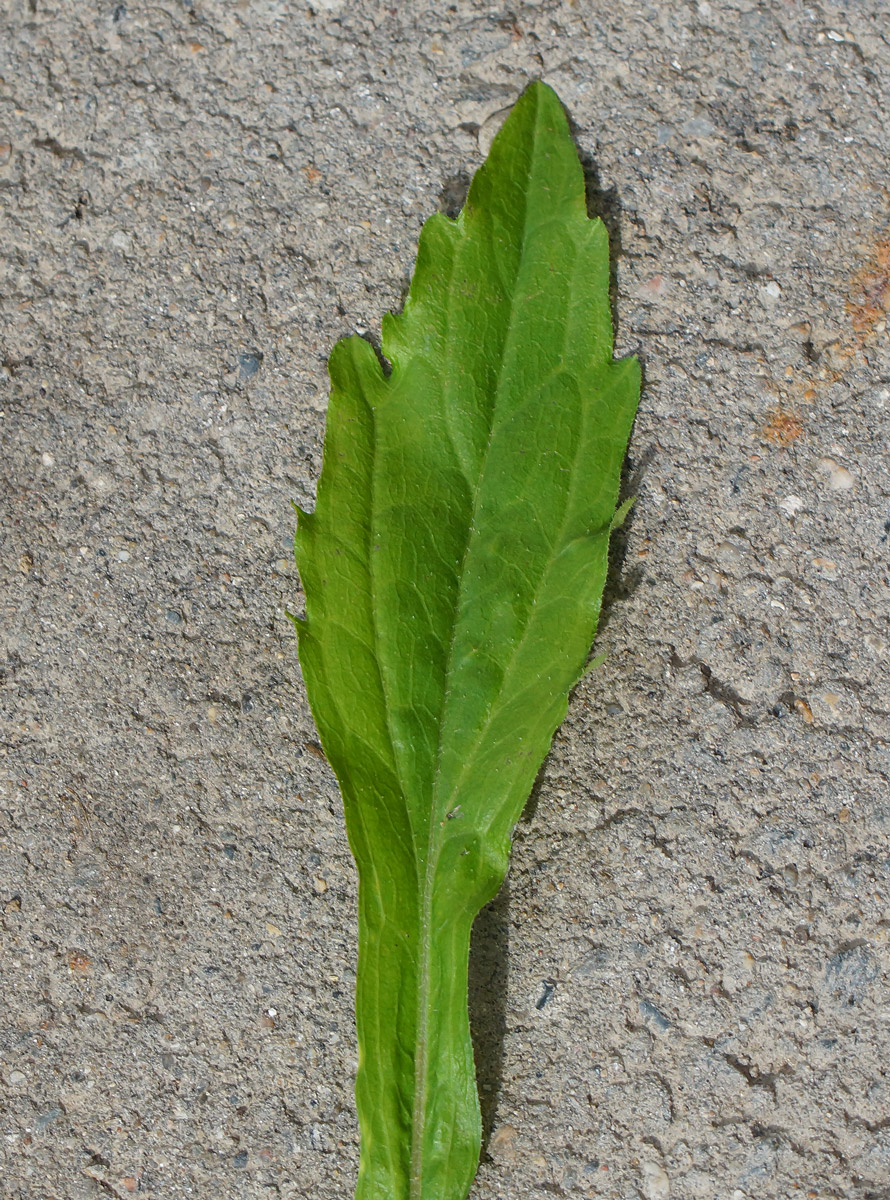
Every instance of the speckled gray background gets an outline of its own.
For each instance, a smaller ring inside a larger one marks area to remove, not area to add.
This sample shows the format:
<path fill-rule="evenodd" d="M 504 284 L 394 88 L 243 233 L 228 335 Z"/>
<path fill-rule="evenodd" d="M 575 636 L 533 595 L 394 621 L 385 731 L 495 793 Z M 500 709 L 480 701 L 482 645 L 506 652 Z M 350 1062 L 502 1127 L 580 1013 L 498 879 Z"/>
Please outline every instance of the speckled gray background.
<path fill-rule="evenodd" d="M 791 0 L 523 5 L 193 0 L 111 3 L 8 0 L 0 6 L 2 586 L 0 1194 L 9 1200 L 342 1198 L 351 1195 L 358 1145 L 352 1103 L 355 886 L 335 783 L 317 747 L 284 608 L 301 604 L 290 552 L 293 500 L 311 500 L 320 465 L 329 347 L 401 303 L 423 216 L 454 203 L 523 83 L 541 75 L 563 96 L 614 244 L 619 350 L 640 353 L 647 376 L 627 483 L 640 499 L 616 550 L 599 672 L 581 683 L 517 836 L 509 883 L 477 928 L 472 994 L 489 1142 L 473 1198 L 560 1196 L 655 1200 L 886 1200 L 890 1195 L 890 627 L 890 356 L 885 321 L 890 299 L 890 50 L 887 0 L 830 5 Z"/>

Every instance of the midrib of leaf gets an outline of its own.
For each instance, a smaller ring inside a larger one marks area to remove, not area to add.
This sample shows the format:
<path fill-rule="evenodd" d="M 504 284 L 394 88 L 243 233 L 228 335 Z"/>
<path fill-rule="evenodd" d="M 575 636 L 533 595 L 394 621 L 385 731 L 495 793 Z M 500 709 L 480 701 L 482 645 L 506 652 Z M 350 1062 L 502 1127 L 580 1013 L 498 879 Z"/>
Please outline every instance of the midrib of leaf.
<path fill-rule="evenodd" d="M 522 273 L 528 234 L 528 193 L 523 195 L 523 235 L 512 287 L 503 289 L 511 299 L 490 411 L 489 428 L 475 487 L 467 479 L 472 491 L 472 516 L 459 569 L 455 611 L 446 659 L 442 705 L 439 714 L 436 764 L 433 778 L 420 914 L 420 952 L 419 956 L 417 1052 L 415 1062 L 411 1157 L 410 1200 L 422 1200 L 425 1128 L 428 1073 L 428 1043 L 432 937 L 432 908 L 435 880 L 442 843 L 436 818 L 443 743 L 442 732 L 452 693 L 450 683 L 460 615 L 463 610 L 467 563 L 475 540 L 479 499 L 483 492 L 489 454 L 497 425 L 496 418 L 504 368 L 510 352 L 517 310 L 515 283 Z M 536 109 L 530 168 L 531 174 L 537 157 L 541 110 L 539 105 Z M 449 300 L 454 296 L 454 271 L 452 267 L 449 283 Z M 447 343 L 452 339 L 449 328 Z"/>

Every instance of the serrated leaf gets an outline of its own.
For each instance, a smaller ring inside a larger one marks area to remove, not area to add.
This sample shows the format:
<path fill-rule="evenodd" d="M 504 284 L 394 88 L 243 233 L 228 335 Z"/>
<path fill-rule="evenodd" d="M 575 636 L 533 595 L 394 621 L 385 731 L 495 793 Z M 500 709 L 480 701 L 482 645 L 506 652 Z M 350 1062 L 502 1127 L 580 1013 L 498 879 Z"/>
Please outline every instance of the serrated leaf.
<path fill-rule="evenodd" d="M 597 625 L 622 462 L 639 392 L 638 363 L 612 360 L 607 231 L 586 216 L 584 177 L 561 105 L 549 87 L 533 83 L 518 101 L 477 174 L 458 220 L 435 214 L 423 227 L 410 294 L 400 315 L 384 317 L 382 347 L 392 371 L 386 375 L 370 343 L 354 336 L 334 348 L 324 459 L 315 513 L 300 516 L 295 549 L 306 596 L 306 619 L 298 624 L 300 657 L 312 711 L 343 796 L 348 834 L 359 872 L 359 959 L 356 1004 L 359 1056 L 356 1092 L 362 1139 L 358 1200 L 464 1200 L 475 1173 L 480 1148 L 480 1121 L 467 1012 L 468 949 L 473 918 L 499 888 L 507 867 L 510 836 L 585 664 Z"/>

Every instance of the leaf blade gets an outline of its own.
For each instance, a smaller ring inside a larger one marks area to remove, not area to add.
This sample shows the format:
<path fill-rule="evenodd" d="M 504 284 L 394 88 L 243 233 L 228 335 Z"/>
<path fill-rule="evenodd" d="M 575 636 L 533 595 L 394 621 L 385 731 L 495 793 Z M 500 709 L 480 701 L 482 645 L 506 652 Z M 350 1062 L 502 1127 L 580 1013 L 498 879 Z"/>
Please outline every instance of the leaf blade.
<path fill-rule="evenodd" d="M 314 517 L 300 519 L 295 546 L 306 593 L 306 621 L 298 630 L 304 676 L 323 744 L 341 785 L 350 841 L 360 875 L 360 934 L 357 1018 L 360 1052 L 357 1095 L 362 1134 L 359 1200 L 461 1200 L 476 1173 L 480 1131 L 466 1003 L 467 956 L 472 919 L 500 884 L 506 869 L 510 834 L 586 660 L 597 622 L 621 465 L 640 387 L 635 360 L 613 363 L 608 290 L 608 241 L 603 225 L 586 217 L 583 174 L 556 94 L 540 83 L 527 89 L 499 134 L 456 222 L 436 215 L 423 226 L 412 286 L 402 314 L 384 318 L 383 350 L 393 367 L 387 378 L 368 343 L 352 337 L 335 347 L 323 470 Z"/>

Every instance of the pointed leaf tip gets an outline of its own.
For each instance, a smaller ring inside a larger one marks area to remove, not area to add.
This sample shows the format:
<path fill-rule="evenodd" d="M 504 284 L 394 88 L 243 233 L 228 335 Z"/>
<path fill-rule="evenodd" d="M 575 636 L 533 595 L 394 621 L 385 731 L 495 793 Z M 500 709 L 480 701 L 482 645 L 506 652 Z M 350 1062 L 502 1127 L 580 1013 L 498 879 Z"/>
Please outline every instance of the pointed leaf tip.
<path fill-rule="evenodd" d="M 554 90 L 540 80 L 531 83 L 521 95 L 493 140 L 487 159 L 472 181 L 465 208 L 470 219 L 476 209 L 488 210 L 489 220 L 508 228 L 520 219 L 533 221 L 586 218 L 586 198 L 583 173 L 564 108 Z"/>

